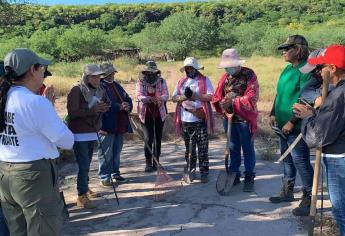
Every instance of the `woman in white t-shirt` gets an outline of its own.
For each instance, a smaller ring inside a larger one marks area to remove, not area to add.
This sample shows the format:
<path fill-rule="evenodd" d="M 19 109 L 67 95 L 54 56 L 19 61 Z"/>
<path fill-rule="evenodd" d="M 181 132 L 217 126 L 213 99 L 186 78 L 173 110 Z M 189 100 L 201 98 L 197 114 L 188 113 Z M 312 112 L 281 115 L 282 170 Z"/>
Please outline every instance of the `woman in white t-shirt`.
<path fill-rule="evenodd" d="M 58 116 L 51 103 L 46 97 L 36 95 L 44 80 L 44 73 L 51 62 L 41 58 L 29 49 L 19 48 L 13 50 L 7 54 L 4 60 L 5 76 L 0 85 L 0 194 L 2 207 L 11 235 L 58 235 L 62 222 L 62 202 L 60 198 L 58 189 L 56 159 L 59 155 L 57 148 L 71 149 L 74 142 L 73 135 Z"/>
<path fill-rule="evenodd" d="M 199 71 L 203 66 L 199 65 L 196 59 L 192 57 L 187 57 L 184 62 L 184 66 L 179 70 L 187 75 L 179 80 L 173 94 L 173 101 L 177 103 L 175 115 L 175 126 L 178 134 L 182 133 L 182 135 L 185 141 L 186 150 L 185 155 L 189 171 L 189 178 L 184 180 L 187 182 L 191 181 L 195 178 L 196 162 L 197 157 L 196 152 L 196 146 L 198 146 L 199 169 L 201 174 L 201 182 L 204 183 L 208 182 L 209 165 L 208 150 L 208 134 L 212 133 L 214 128 L 214 121 L 212 109 L 210 103 L 213 93 L 213 88 L 210 80 Z M 189 158 L 189 144 L 191 139 L 192 141 L 192 151 L 190 161 Z"/>

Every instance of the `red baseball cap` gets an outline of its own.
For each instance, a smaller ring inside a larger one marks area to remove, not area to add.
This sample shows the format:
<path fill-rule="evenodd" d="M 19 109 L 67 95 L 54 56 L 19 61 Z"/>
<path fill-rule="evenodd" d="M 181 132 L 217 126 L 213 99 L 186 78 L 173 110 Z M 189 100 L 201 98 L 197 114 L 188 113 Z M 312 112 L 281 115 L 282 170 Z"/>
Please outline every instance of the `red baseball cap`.
<path fill-rule="evenodd" d="M 312 65 L 327 64 L 334 64 L 337 68 L 341 69 L 345 69 L 345 45 L 332 45 L 328 47 L 317 57 L 308 59 L 308 63 Z"/>

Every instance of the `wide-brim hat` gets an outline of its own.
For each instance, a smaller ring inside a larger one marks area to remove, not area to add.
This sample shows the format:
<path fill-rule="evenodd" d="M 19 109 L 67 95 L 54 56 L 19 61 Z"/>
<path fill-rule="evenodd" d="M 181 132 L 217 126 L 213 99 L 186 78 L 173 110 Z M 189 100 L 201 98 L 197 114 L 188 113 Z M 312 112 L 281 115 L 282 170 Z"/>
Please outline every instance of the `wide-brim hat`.
<path fill-rule="evenodd" d="M 101 70 L 101 68 L 96 64 L 86 64 L 84 67 L 83 72 L 85 76 L 94 75 L 101 75 L 105 74 L 103 70 Z"/>
<path fill-rule="evenodd" d="M 197 70 L 201 70 L 204 69 L 204 66 L 199 64 L 197 60 L 193 57 L 188 57 L 184 60 L 183 67 L 180 68 L 180 71 L 183 72 L 185 71 L 185 67 L 192 67 Z"/>
<path fill-rule="evenodd" d="M 245 60 L 240 59 L 239 55 L 236 49 L 232 48 L 228 49 L 225 49 L 222 54 L 220 65 L 219 63 L 218 68 L 227 68 L 240 66 L 244 64 L 245 62 Z"/>
<path fill-rule="evenodd" d="M 159 73 L 160 71 L 157 66 L 156 62 L 152 60 L 150 60 L 145 63 L 145 67 L 142 70 L 142 72 L 148 72 L 155 73 Z"/>
<path fill-rule="evenodd" d="M 311 72 L 312 71 L 316 68 L 316 65 L 312 65 L 312 64 L 307 63 L 299 69 L 301 73 L 302 73 L 306 74 Z M 308 58 L 308 59 L 315 58 L 322 54 L 322 53 L 324 50 L 322 47 L 321 49 L 317 49 L 311 52 Z"/>
<path fill-rule="evenodd" d="M 113 64 L 110 62 L 102 62 L 100 65 L 100 69 L 105 73 L 101 75 L 101 78 L 105 78 L 107 77 L 111 74 L 115 72 L 116 73 L 117 71 Z"/>

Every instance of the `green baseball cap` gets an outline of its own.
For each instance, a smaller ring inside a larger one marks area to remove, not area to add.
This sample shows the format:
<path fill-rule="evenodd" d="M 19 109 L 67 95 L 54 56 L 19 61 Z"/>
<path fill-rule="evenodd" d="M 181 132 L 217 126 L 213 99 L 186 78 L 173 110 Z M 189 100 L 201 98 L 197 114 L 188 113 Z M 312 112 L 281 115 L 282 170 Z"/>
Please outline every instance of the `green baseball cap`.
<path fill-rule="evenodd" d="M 29 70 L 30 66 L 37 64 L 44 65 L 46 66 L 51 64 L 51 61 L 44 59 L 40 57 L 35 53 L 29 49 L 25 48 L 17 48 L 15 49 L 14 49 L 5 56 L 4 63 L 4 68 L 9 67 L 19 76 L 23 75 L 23 74 Z"/>

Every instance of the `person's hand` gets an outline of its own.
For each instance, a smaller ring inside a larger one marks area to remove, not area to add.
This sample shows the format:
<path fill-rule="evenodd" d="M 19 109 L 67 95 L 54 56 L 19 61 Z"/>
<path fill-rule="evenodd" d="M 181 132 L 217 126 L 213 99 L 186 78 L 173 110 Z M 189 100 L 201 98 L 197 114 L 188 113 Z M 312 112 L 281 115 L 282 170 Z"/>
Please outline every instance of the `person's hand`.
<path fill-rule="evenodd" d="M 158 106 L 160 106 L 162 103 L 162 101 L 160 97 L 153 97 L 153 103 L 157 105 Z"/>
<path fill-rule="evenodd" d="M 270 116 L 269 119 L 269 124 L 272 128 L 272 126 L 276 126 L 276 117 L 274 116 Z"/>
<path fill-rule="evenodd" d="M 55 103 L 55 98 L 56 100 L 55 94 L 55 90 L 53 86 L 50 86 L 46 87 L 43 93 L 43 96 L 47 98 L 48 100 L 52 102 L 53 106 Z"/>
<path fill-rule="evenodd" d="M 121 108 L 120 109 L 125 111 L 129 111 L 130 107 L 129 103 L 125 102 L 124 102 L 122 103 L 121 104 Z"/>
<path fill-rule="evenodd" d="M 177 95 L 172 98 L 173 100 L 173 102 L 182 102 L 187 100 L 186 96 L 182 95 Z"/>
<path fill-rule="evenodd" d="M 104 102 L 99 102 L 101 103 L 98 103 L 91 108 L 92 111 L 98 113 L 103 113 L 108 111 L 110 107 L 109 104 L 108 104 Z"/>
<path fill-rule="evenodd" d="M 314 102 L 314 108 L 319 108 L 321 105 L 322 101 L 322 97 L 320 96 L 316 98 Z"/>
<path fill-rule="evenodd" d="M 220 106 L 224 111 L 228 109 L 231 105 L 231 99 L 227 97 L 225 97 L 220 101 L 219 105 L 220 103 Z"/>
<path fill-rule="evenodd" d="M 289 135 L 293 129 L 294 128 L 294 124 L 291 122 L 289 121 L 283 126 L 282 131 L 285 135 Z"/>
<path fill-rule="evenodd" d="M 294 113 L 296 117 L 303 119 L 309 116 L 313 115 L 313 111 L 311 107 L 301 104 L 296 103 L 296 104 L 293 105 Z"/>
<path fill-rule="evenodd" d="M 101 130 L 97 133 L 100 133 L 98 134 L 104 136 L 108 135 L 108 132 Z"/>

